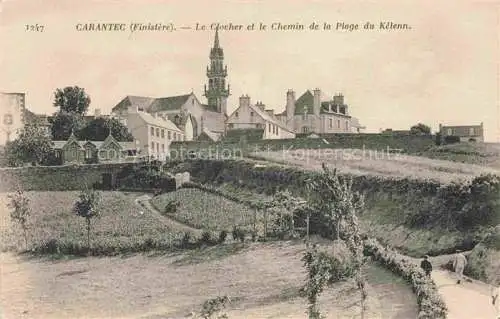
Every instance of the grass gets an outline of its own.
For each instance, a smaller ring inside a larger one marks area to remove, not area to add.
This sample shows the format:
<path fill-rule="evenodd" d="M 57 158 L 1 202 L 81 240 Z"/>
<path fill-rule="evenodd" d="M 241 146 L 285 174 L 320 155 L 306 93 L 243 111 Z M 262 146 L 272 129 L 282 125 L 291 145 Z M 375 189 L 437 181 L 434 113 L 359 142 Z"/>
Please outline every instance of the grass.
<path fill-rule="evenodd" d="M 167 204 L 172 201 L 178 201 L 180 204 L 175 214 L 168 214 L 168 216 L 195 228 L 211 230 L 232 230 L 233 226 L 248 226 L 253 224 L 254 218 L 254 210 L 244 205 L 234 202 L 223 197 L 202 191 L 198 189 L 187 188 L 176 190 L 178 191 L 163 194 L 156 197 L 152 200 L 152 204 L 161 212 L 163 212 Z"/>
<path fill-rule="evenodd" d="M 106 250 L 105 253 L 143 250 L 145 246 L 160 247 L 170 246 L 173 240 L 182 236 L 176 230 L 171 228 L 163 221 L 163 217 L 143 210 L 134 203 L 138 193 L 129 194 L 118 192 L 102 192 L 102 199 L 101 216 L 93 221 L 93 230 L 91 235 L 92 247 L 98 250 Z M 28 221 L 30 249 L 37 251 L 65 250 L 69 253 L 83 251 L 87 245 L 86 238 L 85 219 L 72 214 L 72 208 L 80 193 L 74 191 L 62 192 L 27 192 L 33 214 Z M 19 227 L 11 223 L 6 205 L 8 201 L 7 194 L 0 194 L 1 216 L 4 227 L 0 230 L 4 239 L 1 245 L 2 250 L 12 250 L 19 251 L 24 249 L 24 243 Z"/>
<path fill-rule="evenodd" d="M 333 165 L 342 172 L 357 175 L 372 175 L 392 177 L 408 177 L 418 179 L 428 179 L 447 183 L 454 180 L 469 179 L 484 173 L 489 173 L 500 174 L 500 167 L 486 167 L 482 165 L 469 164 L 402 154 L 390 154 L 383 150 L 379 151 L 367 150 L 339 149 L 320 149 L 316 150 L 306 149 L 298 149 L 284 152 L 276 151 L 253 153 L 256 157 L 284 164 L 298 165 L 310 169 L 319 170 L 323 162 L 329 165 Z"/>

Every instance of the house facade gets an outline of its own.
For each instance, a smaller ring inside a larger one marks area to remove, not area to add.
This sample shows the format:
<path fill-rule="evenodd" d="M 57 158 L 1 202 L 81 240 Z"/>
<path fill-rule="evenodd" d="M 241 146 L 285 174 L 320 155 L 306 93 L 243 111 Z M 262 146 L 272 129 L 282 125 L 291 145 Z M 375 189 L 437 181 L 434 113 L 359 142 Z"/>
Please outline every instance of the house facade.
<path fill-rule="evenodd" d="M 8 142 L 16 139 L 20 131 L 24 126 L 25 98 L 25 93 L 8 93 L 0 92 L 0 145 L 3 146 Z"/>
<path fill-rule="evenodd" d="M 320 89 L 315 89 L 312 93 L 309 89 L 296 99 L 294 90 L 288 90 L 286 97 L 286 104 L 285 111 L 276 115 L 276 118 L 296 133 L 314 133 L 318 134 L 333 133 L 344 133 L 361 132 L 365 127 L 360 124 L 358 119 L 352 117 L 349 113 L 349 109 L 348 105 L 344 103 L 344 96 L 341 94 L 335 94 L 331 100 L 324 95 Z"/>
<path fill-rule="evenodd" d="M 53 141 L 54 156 L 58 163 L 62 165 L 67 164 L 83 164 L 100 163 L 124 161 L 124 160 L 131 159 L 137 154 L 137 147 L 135 142 L 118 142 L 110 135 L 103 141 L 81 141 L 76 138 L 74 134 L 71 134 L 67 141 Z"/>
<path fill-rule="evenodd" d="M 459 137 L 461 142 L 484 142 L 484 132 L 483 121 L 478 125 L 471 125 L 451 126 L 439 124 L 439 132 L 441 133 L 441 137 L 444 138 L 447 136 L 455 136 Z"/>
<path fill-rule="evenodd" d="M 295 133 L 285 125 L 277 119 L 276 119 L 272 110 L 265 110 L 265 105 L 261 102 L 257 102 L 255 105 L 251 104 L 251 98 L 247 95 L 239 97 L 239 105 L 235 111 L 229 116 L 226 122 L 227 131 L 242 129 L 263 129 L 263 139 L 284 139 L 295 138 Z"/>
<path fill-rule="evenodd" d="M 156 113 L 151 114 L 143 111 L 139 108 L 129 107 L 125 118 L 128 129 L 138 144 L 140 154 L 162 160 L 166 159 L 169 155 L 169 147 L 172 141 L 185 141 L 185 136 L 184 132 L 165 116 L 161 116 Z"/>

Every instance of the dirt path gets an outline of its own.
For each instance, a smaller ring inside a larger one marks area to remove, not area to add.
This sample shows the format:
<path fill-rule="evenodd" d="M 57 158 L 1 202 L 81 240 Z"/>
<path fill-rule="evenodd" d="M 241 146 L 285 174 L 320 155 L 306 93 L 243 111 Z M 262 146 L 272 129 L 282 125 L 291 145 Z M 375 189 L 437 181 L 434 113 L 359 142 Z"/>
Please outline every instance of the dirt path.
<path fill-rule="evenodd" d="M 173 229 L 177 229 L 184 232 L 190 232 L 196 235 L 201 235 L 202 230 L 191 227 L 187 225 L 174 220 L 161 214 L 157 209 L 153 207 L 150 201 L 152 196 L 146 195 L 142 195 L 135 200 L 136 204 L 145 209 L 159 216 L 163 217 L 163 220 L 167 225 L 172 227 Z"/>

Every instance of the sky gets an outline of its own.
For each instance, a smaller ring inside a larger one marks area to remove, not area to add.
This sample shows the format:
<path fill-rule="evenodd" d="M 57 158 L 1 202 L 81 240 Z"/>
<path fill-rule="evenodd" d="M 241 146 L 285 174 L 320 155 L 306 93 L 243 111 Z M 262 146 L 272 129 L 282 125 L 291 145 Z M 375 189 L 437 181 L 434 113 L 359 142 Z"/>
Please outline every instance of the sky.
<path fill-rule="evenodd" d="M 367 127 L 367 132 L 377 132 L 384 128 L 407 129 L 420 121 L 436 130 L 441 122 L 446 125 L 484 124 L 486 141 L 500 142 L 500 5 L 500 1 L 447 0 L 437 1 L 284 1 L 271 0 L 263 1 L 132 1 L 0 0 L 0 92 L 26 92 L 26 107 L 38 113 L 53 113 L 56 109 L 52 106 L 54 89 L 77 85 L 84 88 L 91 98 L 90 112 L 97 108 L 106 115 L 126 95 L 162 97 L 186 94 L 192 91 L 204 102 L 203 87 L 207 80 L 205 74 L 214 35 L 214 30 L 195 30 L 196 24 L 230 23 L 243 25 L 245 30 L 238 31 L 220 30 L 220 43 L 224 50 L 232 93 L 228 103 L 230 113 L 237 107 L 239 95 L 248 94 L 253 102 L 260 101 L 279 112 L 284 109 L 287 89 L 293 89 L 298 97 L 307 89 L 319 88 L 328 96 L 343 92 L 351 114 Z M 101 32 L 76 31 L 76 25 L 86 23 L 126 23 L 127 31 Z M 248 23 L 280 23 L 286 25 L 299 23 L 305 25 L 305 30 L 246 30 Z M 130 23 L 150 23 L 174 24 L 176 32 L 155 31 L 129 32 Z M 388 21 L 410 24 L 410 30 L 379 30 L 379 23 Z M 332 30 L 308 30 L 311 22 L 332 24 Z M 336 30 L 337 23 L 358 24 L 358 31 Z M 44 25 L 43 32 L 26 31 L 26 24 Z M 373 31 L 362 28 L 367 21 L 375 24 Z"/>

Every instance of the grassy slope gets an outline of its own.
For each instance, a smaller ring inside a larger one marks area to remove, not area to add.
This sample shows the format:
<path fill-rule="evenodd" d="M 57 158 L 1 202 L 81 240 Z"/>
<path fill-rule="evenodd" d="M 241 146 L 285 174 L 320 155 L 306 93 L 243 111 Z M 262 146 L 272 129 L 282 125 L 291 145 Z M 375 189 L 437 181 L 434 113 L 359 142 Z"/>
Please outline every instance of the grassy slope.
<path fill-rule="evenodd" d="M 156 197 L 152 200 L 152 204 L 162 213 L 166 205 L 171 201 L 178 201 L 180 205 L 175 213 L 168 216 L 196 228 L 212 230 L 232 230 L 234 225 L 249 225 L 253 223 L 254 217 L 254 210 L 219 196 L 196 189 L 179 189 L 178 191 L 164 194 Z"/>
<path fill-rule="evenodd" d="M 126 194 L 119 192 L 102 192 L 102 216 L 95 220 L 93 234 L 91 239 L 94 246 L 131 247 L 150 238 L 157 240 L 169 240 L 169 236 L 176 232 L 168 227 L 162 220 L 163 216 L 158 216 L 142 210 L 134 203 L 135 198 L 141 194 Z M 29 240 L 32 245 L 39 246 L 51 239 L 55 239 L 65 244 L 86 246 L 86 228 L 85 219 L 72 214 L 72 208 L 78 197 L 79 192 L 31 192 L 27 193 L 33 213 L 29 221 Z M 24 248 L 24 243 L 17 226 L 12 224 L 8 215 L 8 210 L 6 206 L 8 201 L 7 194 L 0 194 L 0 208 L 2 224 L 1 234 L 6 240 L 2 241 L 2 250 L 18 250 Z"/>
<path fill-rule="evenodd" d="M 3 315 L 14 318 L 25 312 L 26 318 L 141 318 L 145 319 L 174 318 L 185 318 L 188 313 L 200 310 L 203 301 L 221 295 L 228 295 L 232 300 L 228 310 L 229 318 L 261 319 L 266 318 L 304 318 L 307 305 L 305 299 L 299 296 L 298 291 L 304 282 L 305 274 L 301 261 L 304 245 L 292 242 L 242 245 L 225 245 L 171 255 L 137 255 L 125 257 L 86 258 L 55 262 L 40 260 L 16 260 L 12 257 L 1 256 L 5 267 L 1 275 L 2 287 L 1 301 Z M 369 279 L 368 318 L 406 319 L 416 317 L 416 300 L 410 288 L 401 281 L 395 281 L 394 276 L 379 268 L 369 267 L 367 271 Z M 321 310 L 329 318 L 353 318 L 354 313 L 360 313 L 356 301 L 359 295 L 351 283 L 337 284 L 325 290 L 320 299 Z"/>

